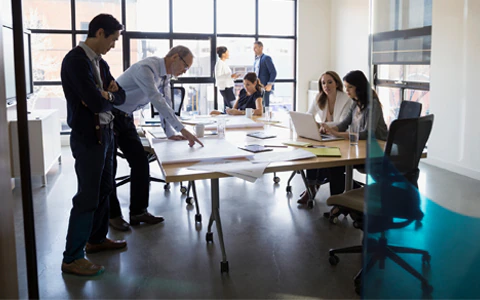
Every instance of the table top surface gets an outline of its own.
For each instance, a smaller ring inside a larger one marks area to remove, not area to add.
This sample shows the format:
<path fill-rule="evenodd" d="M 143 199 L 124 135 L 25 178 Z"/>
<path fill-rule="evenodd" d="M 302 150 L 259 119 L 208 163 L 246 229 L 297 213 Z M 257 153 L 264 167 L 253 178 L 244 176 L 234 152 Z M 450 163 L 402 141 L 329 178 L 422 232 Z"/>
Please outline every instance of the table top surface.
<path fill-rule="evenodd" d="M 283 126 L 278 126 L 273 125 L 267 125 L 262 129 L 256 128 L 234 129 L 228 129 L 225 136 L 226 140 L 237 147 L 250 144 L 269 145 L 282 145 L 283 142 L 295 141 L 302 142 L 307 142 L 313 145 L 323 145 L 329 147 L 338 147 L 341 153 L 341 157 L 317 157 L 309 159 L 290 161 L 285 161 L 273 162 L 269 164 L 264 173 L 299 170 L 317 168 L 324 168 L 360 164 L 364 163 L 367 156 L 366 141 L 362 140 L 355 146 L 350 145 L 349 141 L 345 140 L 324 142 L 301 138 L 296 136 L 295 132 Z M 162 154 L 169 150 L 166 143 L 159 142 L 152 145 L 156 149 L 158 161 L 167 182 L 174 182 L 216 178 L 229 177 L 229 175 L 216 172 L 187 169 L 198 162 L 193 161 L 176 163 L 162 164 Z M 276 138 L 260 139 L 247 136 L 246 133 L 262 131 L 272 134 L 276 134 Z M 290 147 L 282 148 L 273 147 L 273 152 L 288 151 L 299 147 Z M 206 136 L 200 140 L 217 139 L 217 136 Z M 188 148 L 187 141 L 174 142 L 177 143 L 184 143 L 186 148 Z M 379 141 L 382 149 L 384 145 L 384 141 Z M 236 158 L 240 161 L 246 161 L 246 158 Z M 211 149 L 214 154 L 218 149 Z M 246 155 L 251 155 L 251 152 L 245 152 Z M 200 147 L 196 145 L 193 147 Z"/>

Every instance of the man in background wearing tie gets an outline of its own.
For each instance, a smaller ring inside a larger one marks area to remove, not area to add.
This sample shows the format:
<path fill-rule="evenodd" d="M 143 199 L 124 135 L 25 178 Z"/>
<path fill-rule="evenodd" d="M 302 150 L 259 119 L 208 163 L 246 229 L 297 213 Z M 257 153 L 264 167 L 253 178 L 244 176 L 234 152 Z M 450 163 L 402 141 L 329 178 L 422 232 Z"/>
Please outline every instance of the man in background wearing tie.
<path fill-rule="evenodd" d="M 160 115 L 161 123 L 168 138 L 174 140 L 188 140 L 189 147 L 197 143 L 203 146 L 201 142 L 181 124 L 170 105 L 171 99 L 170 80 L 172 76 L 176 77 L 185 73 L 193 63 L 193 53 L 185 46 L 176 46 L 171 49 L 164 58 L 156 57 L 148 57 L 130 66 L 117 80 L 126 93 L 126 100 L 124 104 L 116 106 L 113 110 L 114 118 L 114 127 L 116 146 L 121 150 L 131 167 L 130 204 L 130 224 L 123 219 L 115 187 L 110 200 L 110 224 L 113 228 L 123 231 L 129 230 L 129 225 L 136 225 L 140 223 L 156 224 L 164 221 L 164 217 L 151 215 L 147 210 L 149 199 L 149 163 L 134 123 L 133 112 L 142 108 L 151 102 Z M 174 131 L 182 133 L 177 136 Z"/>
<path fill-rule="evenodd" d="M 261 83 L 265 86 L 265 91 L 263 97 L 263 103 L 264 107 L 268 107 L 270 95 L 273 90 L 273 84 L 276 78 L 277 74 L 276 70 L 271 57 L 263 53 L 263 43 L 259 41 L 255 41 L 253 49 L 255 53 L 254 70 Z"/>

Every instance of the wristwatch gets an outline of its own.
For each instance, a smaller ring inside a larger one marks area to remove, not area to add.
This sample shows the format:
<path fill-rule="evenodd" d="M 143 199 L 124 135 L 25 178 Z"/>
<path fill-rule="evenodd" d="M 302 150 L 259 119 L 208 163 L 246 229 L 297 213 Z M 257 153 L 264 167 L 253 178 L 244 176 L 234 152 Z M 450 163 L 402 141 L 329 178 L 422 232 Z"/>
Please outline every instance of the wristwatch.
<path fill-rule="evenodd" d="M 108 99 L 110 102 L 114 102 L 114 95 L 110 92 L 108 92 Z"/>

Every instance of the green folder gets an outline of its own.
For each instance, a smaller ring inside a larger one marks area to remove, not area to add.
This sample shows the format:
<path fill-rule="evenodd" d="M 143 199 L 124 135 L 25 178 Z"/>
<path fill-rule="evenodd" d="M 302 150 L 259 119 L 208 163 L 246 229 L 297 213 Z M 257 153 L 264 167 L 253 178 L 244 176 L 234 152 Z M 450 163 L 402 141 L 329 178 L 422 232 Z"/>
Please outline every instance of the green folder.
<path fill-rule="evenodd" d="M 341 157 L 341 153 L 339 148 L 337 147 L 320 147 L 316 148 L 305 148 L 304 150 L 311 152 L 317 156 L 322 157 Z"/>

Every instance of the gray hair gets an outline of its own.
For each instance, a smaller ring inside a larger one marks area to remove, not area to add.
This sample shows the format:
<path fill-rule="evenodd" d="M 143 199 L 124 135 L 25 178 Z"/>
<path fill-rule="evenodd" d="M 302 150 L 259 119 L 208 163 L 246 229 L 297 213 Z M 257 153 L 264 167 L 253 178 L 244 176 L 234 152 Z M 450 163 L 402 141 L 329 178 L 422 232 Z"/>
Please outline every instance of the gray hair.
<path fill-rule="evenodd" d="M 167 53 L 166 57 L 171 57 L 176 54 L 177 54 L 182 58 L 183 58 L 189 55 L 192 55 L 193 58 L 193 54 L 190 49 L 184 46 L 180 45 L 179 45 L 169 49 L 171 50 Z"/>

